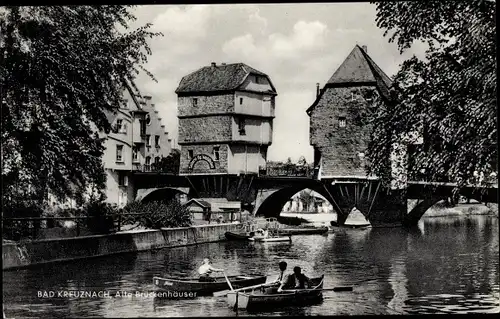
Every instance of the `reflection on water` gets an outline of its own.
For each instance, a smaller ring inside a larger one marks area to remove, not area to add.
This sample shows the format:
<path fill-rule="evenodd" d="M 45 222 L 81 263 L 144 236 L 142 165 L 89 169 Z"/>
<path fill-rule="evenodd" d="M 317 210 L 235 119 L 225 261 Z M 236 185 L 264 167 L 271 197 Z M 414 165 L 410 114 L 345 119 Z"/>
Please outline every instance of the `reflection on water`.
<path fill-rule="evenodd" d="M 293 307 L 275 312 L 262 313 L 257 315 L 335 315 L 490 312 L 499 312 L 499 272 L 498 219 L 494 217 L 477 216 L 468 218 L 458 217 L 429 218 L 421 221 L 418 228 L 407 230 L 397 228 L 377 229 L 355 229 L 328 235 L 294 236 L 292 243 L 221 242 L 134 254 L 112 256 L 83 261 L 47 265 L 25 270 L 4 272 L 4 303 L 8 317 L 123 317 L 235 316 L 227 306 L 224 298 L 203 297 L 195 299 L 177 300 L 156 299 L 152 296 L 135 296 L 135 292 L 153 292 L 152 277 L 156 275 L 193 276 L 204 257 L 211 257 L 215 267 L 224 268 L 228 275 L 244 273 L 264 273 L 270 275 L 268 281 L 277 277 L 277 264 L 281 259 L 288 262 L 290 271 L 293 266 L 300 265 L 308 276 L 325 275 L 325 287 L 354 286 L 353 292 L 324 291 L 324 301 L 320 304 L 307 307 Z M 60 291 L 62 290 L 107 291 L 110 298 L 39 298 L 38 291 Z M 115 295 L 119 292 L 129 292 L 129 296 Z M 241 311 L 242 315 L 256 315 Z"/>

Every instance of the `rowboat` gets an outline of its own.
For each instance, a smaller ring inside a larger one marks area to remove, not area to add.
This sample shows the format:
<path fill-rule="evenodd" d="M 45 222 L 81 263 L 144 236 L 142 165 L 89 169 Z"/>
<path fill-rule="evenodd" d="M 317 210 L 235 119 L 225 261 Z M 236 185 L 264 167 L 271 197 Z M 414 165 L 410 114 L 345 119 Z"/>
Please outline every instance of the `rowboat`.
<path fill-rule="evenodd" d="M 325 226 L 326 227 L 322 227 L 300 228 L 296 228 L 280 229 L 279 232 L 280 235 L 286 235 L 284 236 L 291 235 L 298 235 L 319 234 L 324 234 L 328 232 L 329 228 Z"/>
<path fill-rule="evenodd" d="M 228 292 L 227 297 L 228 305 L 234 309 L 243 309 L 250 311 L 273 308 L 278 308 L 290 306 L 304 306 L 314 304 L 322 301 L 322 292 L 324 275 L 320 277 L 311 279 L 312 288 L 308 289 L 303 289 L 285 290 L 279 293 L 277 291 L 278 287 L 272 287 L 268 288 L 262 287 L 253 287 L 245 289 L 245 288 L 234 291 Z"/>
<path fill-rule="evenodd" d="M 196 278 L 177 278 L 169 277 L 167 278 L 154 276 L 153 279 L 153 284 L 159 289 L 163 291 L 182 292 L 192 292 L 199 296 L 206 295 L 210 295 L 217 291 L 221 291 L 230 288 L 225 278 L 226 277 L 214 277 L 215 281 L 213 282 L 203 282 Z M 228 276 L 228 279 L 234 289 L 246 287 L 265 283 L 267 276 L 259 274 L 250 275 Z"/>
<path fill-rule="evenodd" d="M 252 237 L 249 233 L 242 233 L 226 232 L 225 235 L 226 239 L 231 240 L 239 240 L 248 241 L 248 239 Z"/>
<path fill-rule="evenodd" d="M 372 225 L 368 223 L 356 224 L 348 224 L 340 225 L 336 222 L 335 221 L 331 221 L 330 223 L 333 228 L 336 229 L 364 229 L 372 227 L 370 226 Z"/>
<path fill-rule="evenodd" d="M 249 241 L 262 242 L 291 242 L 291 236 L 287 236 L 289 237 L 252 237 L 248 239 Z"/>

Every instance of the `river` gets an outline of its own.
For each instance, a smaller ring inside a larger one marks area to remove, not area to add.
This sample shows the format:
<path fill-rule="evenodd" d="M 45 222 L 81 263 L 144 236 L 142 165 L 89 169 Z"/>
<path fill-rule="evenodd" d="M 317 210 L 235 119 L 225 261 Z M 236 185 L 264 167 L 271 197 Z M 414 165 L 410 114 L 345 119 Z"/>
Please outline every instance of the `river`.
<path fill-rule="evenodd" d="M 485 216 L 459 217 L 423 218 L 416 229 L 410 231 L 397 228 L 354 230 L 325 235 L 294 236 L 292 243 L 268 243 L 222 242 L 133 254 L 118 255 L 82 261 L 52 264 L 3 273 L 3 292 L 5 312 L 8 318 L 35 317 L 43 318 L 90 317 L 127 317 L 234 316 L 234 312 L 226 306 L 224 298 L 205 297 L 181 300 L 163 300 L 150 296 L 135 296 L 136 292 L 153 292 L 152 277 L 158 275 L 192 276 L 204 257 L 211 256 L 215 267 L 225 268 L 228 275 L 244 273 L 262 272 L 276 277 L 278 261 L 287 260 L 290 269 L 299 264 L 308 276 L 325 274 L 325 287 L 354 286 L 353 292 L 324 291 L 324 301 L 317 305 L 284 309 L 270 313 L 249 314 L 244 311 L 237 313 L 243 315 L 346 315 L 436 313 L 499 313 L 499 226 L 497 217 Z M 110 297 L 39 297 L 43 292 L 68 291 L 107 292 Z M 133 296 L 117 296 L 116 292 L 129 292 Z"/>

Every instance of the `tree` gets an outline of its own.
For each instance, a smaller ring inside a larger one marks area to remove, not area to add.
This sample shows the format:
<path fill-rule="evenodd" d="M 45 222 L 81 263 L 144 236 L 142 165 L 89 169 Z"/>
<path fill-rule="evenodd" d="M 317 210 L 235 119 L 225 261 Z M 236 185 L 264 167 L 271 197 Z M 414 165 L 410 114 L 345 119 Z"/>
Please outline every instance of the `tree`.
<path fill-rule="evenodd" d="M 378 26 L 385 30 L 385 35 L 392 33 L 388 42 L 396 42 L 401 52 L 409 48 L 414 41 L 422 41 L 429 46 L 424 62 L 415 57 L 404 62 L 395 77 L 391 93 L 391 103 L 380 103 L 368 152 L 368 156 L 375 174 L 386 177 L 390 166 L 388 160 L 394 142 L 414 143 L 419 134 L 411 136 L 410 132 L 419 132 L 425 143 L 413 154 L 410 177 L 423 172 L 428 179 L 451 179 L 462 186 L 474 179 L 475 172 L 487 176 L 495 169 L 497 153 L 496 94 L 496 7 L 494 1 L 472 0 L 473 1 L 376 2 L 377 14 L 376 21 Z"/>
<path fill-rule="evenodd" d="M 170 154 L 166 157 L 162 158 L 157 168 L 163 172 L 167 172 L 173 174 L 179 174 L 180 162 L 180 151 L 177 149 L 172 149 Z"/>
<path fill-rule="evenodd" d="M 153 75 L 141 67 L 151 53 L 146 39 L 159 35 L 148 31 L 149 24 L 129 32 L 129 21 L 136 20 L 128 6 L 114 5 L 110 6 L 69 6 L 3 7 L 0 12 L 1 101 L 2 123 L 2 175 L 4 191 L 10 199 L 26 195 L 16 193 L 19 188 L 37 195 L 38 202 L 49 192 L 61 200 L 69 197 L 79 199 L 91 187 L 100 190 L 106 185 L 101 159 L 103 148 L 100 132 L 108 133 L 111 128 L 104 111 L 115 110 L 123 101 L 123 90 L 126 83 L 135 94 L 141 94 L 133 82 L 136 76 L 142 69 L 153 79 Z"/>
<path fill-rule="evenodd" d="M 298 160 L 297 165 L 303 166 L 307 166 L 307 161 L 305 157 L 306 156 L 301 155 L 303 156 L 300 156 Z"/>

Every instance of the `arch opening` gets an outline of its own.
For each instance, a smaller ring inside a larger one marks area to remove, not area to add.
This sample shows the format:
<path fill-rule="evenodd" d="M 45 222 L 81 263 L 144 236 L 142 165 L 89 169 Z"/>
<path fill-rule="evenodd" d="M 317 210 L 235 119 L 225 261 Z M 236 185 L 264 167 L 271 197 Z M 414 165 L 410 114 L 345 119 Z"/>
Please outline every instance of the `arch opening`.
<path fill-rule="evenodd" d="M 174 200 L 176 200 L 182 203 L 187 200 L 188 193 L 176 188 L 166 187 L 163 188 L 155 189 L 144 196 L 140 201 L 144 203 L 148 202 L 157 201 L 168 202 Z"/>
<path fill-rule="evenodd" d="M 334 220 L 335 205 L 329 200 L 329 195 L 325 190 L 318 187 L 288 186 L 274 191 L 262 201 L 262 203 L 255 208 L 254 214 L 257 216 L 263 216 L 267 218 L 272 217 L 278 218 L 285 209 L 285 213 L 290 212 L 290 209 L 304 208 L 304 206 L 310 211 L 315 208 L 318 212 L 318 202 L 328 202 L 325 206 L 329 208 L 325 209 L 331 213 Z M 313 197 L 318 199 L 317 203 L 313 203 Z M 309 205 L 304 205 L 308 198 L 310 201 Z M 295 200 L 295 204 L 291 203 Z M 303 204 L 296 204 L 300 202 Z"/>

